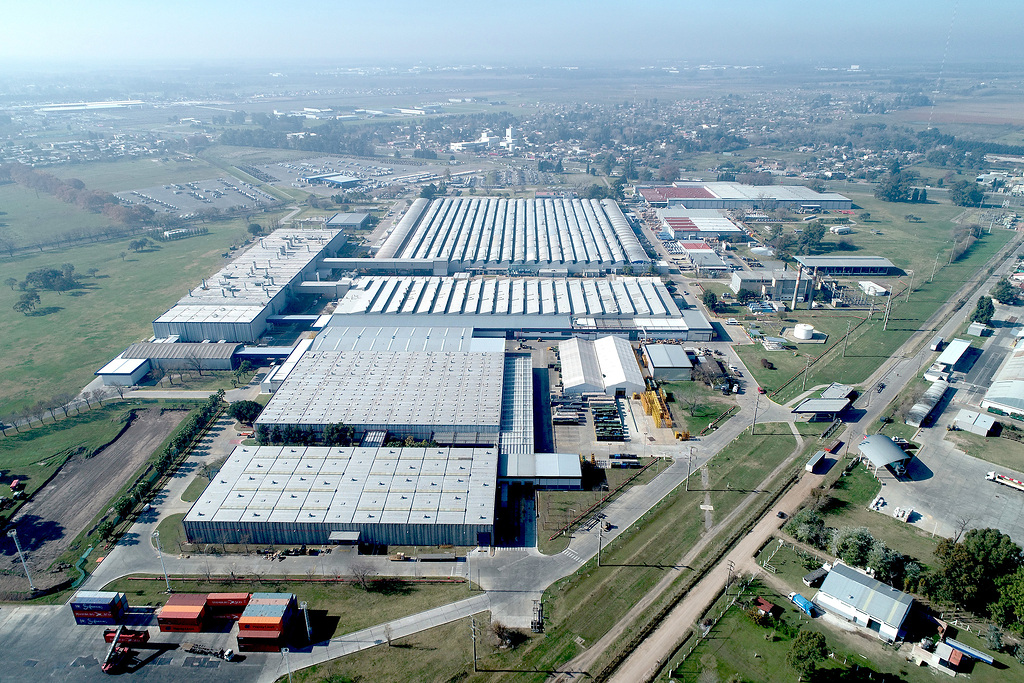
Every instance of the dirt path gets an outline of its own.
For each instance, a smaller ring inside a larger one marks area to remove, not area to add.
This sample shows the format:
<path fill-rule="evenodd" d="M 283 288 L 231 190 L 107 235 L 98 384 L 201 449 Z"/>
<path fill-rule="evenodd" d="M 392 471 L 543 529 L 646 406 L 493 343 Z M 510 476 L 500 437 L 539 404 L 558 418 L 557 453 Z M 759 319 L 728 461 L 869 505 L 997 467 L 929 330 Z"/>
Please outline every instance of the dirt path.
<path fill-rule="evenodd" d="M 62 576 L 41 573 L 63 553 L 74 538 L 87 527 L 125 482 L 148 458 L 188 413 L 184 411 L 164 411 L 151 409 L 139 413 L 133 423 L 114 443 L 88 459 L 76 457 L 63 466 L 56 476 L 22 509 L 13 521 L 22 547 L 25 552 L 38 587 L 47 585 L 46 577 L 53 575 L 58 582 Z M 27 590 L 27 581 L 16 564 L 18 560 L 12 544 L 4 543 L 3 550 L 16 573 L 0 577 L 0 590 L 20 590 L 22 582 Z M 11 578 L 16 585 L 7 586 Z"/>

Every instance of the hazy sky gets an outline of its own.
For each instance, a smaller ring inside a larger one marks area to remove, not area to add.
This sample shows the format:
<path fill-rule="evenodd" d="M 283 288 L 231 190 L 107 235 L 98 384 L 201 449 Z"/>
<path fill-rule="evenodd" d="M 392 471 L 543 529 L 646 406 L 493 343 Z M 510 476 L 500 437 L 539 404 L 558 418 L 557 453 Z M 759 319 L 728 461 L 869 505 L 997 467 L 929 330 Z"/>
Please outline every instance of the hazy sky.
<path fill-rule="evenodd" d="M 1017 0 L 964 1 L 960 0 L 862 0 L 853 3 L 836 0 L 653 0 L 628 2 L 604 0 L 511 0 L 504 2 L 449 0 L 346 0 L 294 2 L 250 0 L 7 0 L 0 15 L 0 64 L 53 62 L 79 66 L 98 60 L 119 62 L 170 61 L 190 63 L 243 59 L 262 64 L 312 60 L 337 62 L 339 66 L 358 63 L 510 63 L 521 64 L 652 63 L 656 61 L 740 63 L 812 62 L 831 65 L 853 63 L 868 65 L 894 61 L 940 62 L 949 32 L 949 62 L 1024 62 L 1024 2 Z"/>

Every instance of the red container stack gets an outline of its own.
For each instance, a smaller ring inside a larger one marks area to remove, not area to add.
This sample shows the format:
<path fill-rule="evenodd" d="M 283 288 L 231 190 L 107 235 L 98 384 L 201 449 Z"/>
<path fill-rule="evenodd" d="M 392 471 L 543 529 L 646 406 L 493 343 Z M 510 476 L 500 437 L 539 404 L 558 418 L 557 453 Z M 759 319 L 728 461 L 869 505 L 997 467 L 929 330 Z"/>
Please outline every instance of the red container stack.
<path fill-rule="evenodd" d="M 287 645 L 287 639 L 289 623 L 297 608 L 295 595 L 287 593 L 254 593 L 239 620 L 238 643 L 239 651 L 277 652 Z"/>
<path fill-rule="evenodd" d="M 161 632 L 202 632 L 203 623 L 206 613 L 207 594 L 175 594 L 170 597 L 164 607 L 161 608 L 157 616 L 158 624 Z"/>

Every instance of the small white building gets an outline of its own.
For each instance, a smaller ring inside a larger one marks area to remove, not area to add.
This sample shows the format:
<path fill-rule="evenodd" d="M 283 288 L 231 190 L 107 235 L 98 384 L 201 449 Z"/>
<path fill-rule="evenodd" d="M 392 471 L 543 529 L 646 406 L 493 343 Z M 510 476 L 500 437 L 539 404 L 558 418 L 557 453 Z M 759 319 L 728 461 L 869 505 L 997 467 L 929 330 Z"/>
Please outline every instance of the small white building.
<path fill-rule="evenodd" d="M 961 409 L 958 413 L 953 422 L 953 426 L 958 429 L 982 436 L 987 437 L 991 435 L 996 426 L 996 422 L 995 418 L 989 415 L 965 409 Z"/>
<path fill-rule="evenodd" d="M 889 290 L 882 285 L 869 281 L 859 281 L 858 284 L 859 288 L 868 296 L 886 296 L 889 294 Z"/>
<path fill-rule="evenodd" d="M 138 383 L 150 370 L 150 361 L 147 359 L 125 358 L 120 355 L 93 373 L 100 378 L 105 386 L 132 386 Z"/>
<path fill-rule="evenodd" d="M 573 337 L 558 344 L 564 393 L 592 393 L 603 392 L 613 396 L 629 394 L 645 390 L 644 380 L 631 345 L 625 338 L 609 335 L 592 341 Z"/>
<path fill-rule="evenodd" d="M 912 597 L 853 568 L 837 563 L 829 572 L 813 602 L 820 607 L 849 621 L 875 632 L 880 639 L 891 642 L 904 635 L 903 625 L 913 603 Z"/>

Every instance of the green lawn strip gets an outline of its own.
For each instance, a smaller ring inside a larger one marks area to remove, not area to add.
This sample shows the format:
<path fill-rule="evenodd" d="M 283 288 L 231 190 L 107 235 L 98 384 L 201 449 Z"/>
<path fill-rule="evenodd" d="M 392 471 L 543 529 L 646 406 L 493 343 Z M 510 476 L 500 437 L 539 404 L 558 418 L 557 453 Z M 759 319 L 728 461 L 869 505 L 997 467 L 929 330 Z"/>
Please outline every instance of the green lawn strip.
<path fill-rule="evenodd" d="M 1004 467 L 1019 471 L 1024 471 L 1024 443 L 997 437 L 985 437 L 962 431 L 951 431 L 946 433 L 945 438 L 970 456 L 987 461 L 998 467 Z"/>
<path fill-rule="evenodd" d="M 780 547 L 776 539 L 768 542 L 757 556 L 757 562 L 768 572 L 772 574 L 773 579 L 784 582 L 793 592 L 800 592 L 806 597 L 812 596 L 818 589 L 806 587 L 801 580 L 811 571 L 821 566 L 825 562 L 819 556 L 803 550 L 799 550 L 788 544 Z M 828 559 L 826 552 L 819 553 Z"/>
<path fill-rule="evenodd" d="M 632 608 L 697 541 L 702 533 L 704 518 L 698 507 L 703 501 L 703 492 L 696 490 L 687 493 L 682 485 L 656 505 L 635 524 L 608 545 L 602 554 L 603 567 L 598 568 L 592 559 L 573 574 L 555 583 L 546 591 L 544 602 L 549 625 L 543 638 L 535 639 L 519 651 L 503 655 L 502 667 L 519 672 L 513 676 L 502 675 L 498 680 L 545 680 L 544 672 L 569 660 L 581 651 L 574 639 L 582 638 L 586 646 L 592 645 Z M 711 466 L 709 486 L 713 491 L 724 489 L 727 481 L 751 488 L 759 484 L 797 445 L 786 423 L 758 425 L 758 434 L 752 437 L 748 430 L 716 456 L 712 463 L 722 460 L 724 464 Z M 742 495 L 724 495 L 714 510 L 716 518 L 726 516 Z M 687 581 L 693 574 L 684 570 L 674 584 Z M 655 614 L 660 603 L 656 601 L 649 614 Z M 720 551 L 719 546 L 712 546 L 706 554 Z M 697 484 L 690 487 L 700 489 L 699 476 L 694 479 Z M 625 643 L 635 625 L 622 638 Z M 661 602 L 669 599 L 666 593 Z"/>
<path fill-rule="evenodd" d="M 354 683 L 358 681 L 374 681 L 378 683 L 405 683 L 410 681 L 467 682 L 474 683 L 490 680 L 492 675 L 484 671 L 473 673 L 473 650 L 470 635 L 472 629 L 470 617 L 419 632 L 404 638 L 395 638 L 391 646 L 384 644 L 293 672 L 290 679 L 294 683 Z M 495 649 L 487 632 L 490 621 L 489 613 L 483 612 L 474 616 L 480 636 L 477 641 L 477 654 L 480 660 L 479 667 L 484 670 L 489 664 L 488 657 Z M 277 680 L 281 683 L 289 681 L 288 675 Z"/>
<path fill-rule="evenodd" d="M 141 386 L 141 391 L 147 391 L 151 390 L 158 391 L 208 390 L 212 393 L 219 389 L 227 390 L 245 385 L 252 377 L 253 373 L 248 374 L 237 381 L 234 372 L 223 370 L 204 370 L 201 376 L 192 371 L 184 370 L 179 374 L 175 372 L 173 384 L 169 383 L 166 379 L 158 385 Z"/>
<path fill-rule="evenodd" d="M 21 293 L 0 286 L 0 309 L 11 313 L 0 330 L 0 416 L 67 390 L 76 390 L 94 379 L 94 372 L 130 344 L 153 336 L 151 322 L 181 298 L 191 287 L 227 262 L 221 255 L 244 238 L 243 219 L 208 222 L 209 234 L 160 244 L 156 248 L 133 254 L 127 247 L 127 240 L 17 256 L 13 259 L 0 258 L 4 273 L 21 280 L 30 270 L 71 262 L 82 276 L 82 288 L 63 295 L 48 291 L 40 292 L 42 301 L 36 314 L 26 316 L 10 312 Z M 90 267 L 100 268 L 96 278 L 84 275 Z M 121 251 L 129 252 L 123 261 L 118 255 Z"/>
<path fill-rule="evenodd" d="M 127 411 L 123 405 L 108 405 L 85 410 L 54 422 L 47 422 L 29 429 L 22 427 L 20 433 L 8 429 L 8 437 L 0 439 L 0 467 L 3 471 L 4 482 L 8 484 L 14 479 L 18 479 L 22 484 L 26 500 L 53 476 L 72 454 L 78 453 L 86 457 L 112 441 L 124 428 L 124 417 Z M 1 486 L 0 498 L 9 499 L 13 496 L 9 486 Z M 10 507 L 3 511 L 4 518 L 9 518 L 16 508 Z"/>
<path fill-rule="evenodd" d="M 364 589 L 355 583 L 315 580 L 298 580 L 294 577 L 251 575 L 247 578 L 226 579 L 191 577 L 197 580 L 182 581 L 177 577 L 171 576 L 172 589 L 177 593 L 244 592 L 293 592 L 300 602 L 307 601 L 311 611 L 325 612 L 333 627 L 319 634 L 323 639 L 349 633 L 465 599 L 468 595 L 466 582 L 460 581 L 434 583 L 429 580 L 404 580 L 400 578 L 380 577 Z M 130 606 L 163 605 L 167 599 L 164 577 L 140 575 L 144 578 L 122 577 L 104 586 L 103 590 L 125 592 Z M 267 562 L 260 557 L 254 561 Z"/>

